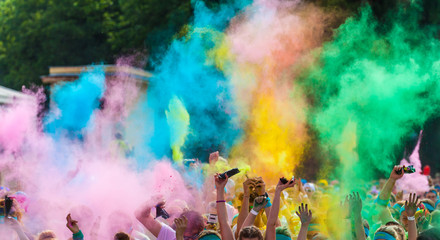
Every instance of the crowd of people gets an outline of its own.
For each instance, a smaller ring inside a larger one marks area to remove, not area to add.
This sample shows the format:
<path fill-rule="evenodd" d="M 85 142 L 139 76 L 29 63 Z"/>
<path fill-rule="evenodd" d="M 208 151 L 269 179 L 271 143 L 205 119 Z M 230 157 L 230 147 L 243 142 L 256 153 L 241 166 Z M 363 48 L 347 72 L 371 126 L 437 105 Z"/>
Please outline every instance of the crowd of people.
<path fill-rule="evenodd" d="M 269 187 L 262 177 L 249 177 L 245 174 L 231 176 L 219 174 L 208 176 L 203 186 L 201 203 L 203 211 L 193 209 L 187 204 L 181 204 L 185 207 L 171 209 L 160 196 L 151 198 L 132 215 L 136 222 L 128 228 L 124 226 L 121 231 L 113 233 L 115 240 L 142 239 L 173 240 L 290 240 L 321 240 L 325 239 L 340 240 L 350 239 L 361 240 L 367 239 L 378 240 L 427 240 L 440 239 L 440 201 L 439 197 L 440 183 L 438 178 L 429 179 L 430 190 L 424 193 L 400 192 L 396 190 L 395 183 L 404 176 L 403 166 L 395 166 L 390 172 L 389 178 L 385 181 L 375 181 L 341 197 L 341 188 L 336 180 L 330 183 L 324 180 L 314 183 L 298 178 L 285 178 L 281 176 L 277 184 Z M 22 220 L 27 213 L 20 193 L 3 188 L 0 203 L 0 221 L 9 231 L 3 231 L 0 239 L 41 240 L 59 239 L 53 231 L 49 230 L 42 231 L 35 236 L 29 233 Z M 73 240 L 96 239 L 92 233 L 80 231 L 85 227 L 71 213 L 66 213 L 66 227 L 71 231 Z"/>

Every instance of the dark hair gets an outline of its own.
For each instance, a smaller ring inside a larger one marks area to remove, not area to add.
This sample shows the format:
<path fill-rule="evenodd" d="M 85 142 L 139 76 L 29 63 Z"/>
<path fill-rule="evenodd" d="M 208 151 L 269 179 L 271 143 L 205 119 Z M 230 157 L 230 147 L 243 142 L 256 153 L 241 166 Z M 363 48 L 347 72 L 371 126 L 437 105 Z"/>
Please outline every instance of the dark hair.
<path fill-rule="evenodd" d="M 114 239 L 115 240 L 130 240 L 130 236 L 127 233 L 123 232 L 119 232 L 115 234 Z"/>
<path fill-rule="evenodd" d="M 204 229 L 205 225 L 203 216 L 199 213 L 195 211 L 184 211 L 180 216 L 180 218 L 184 216 L 187 218 L 188 222 L 188 227 L 186 231 L 192 231 L 197 230 L 198 233 L 202 232 Z"/>
<path fill-rule="evenodd" d="M 440 229 L 438 228 L 432 228 L 430 229 L 425 231 L 420 234 L 417 238 L 417 240 L 440 240 Z"/>
<path fill-rule="evenodd" d="M 241 229 L 239 235 L 239 240 L 241 240 L 244 238 L 258 238 L 258 240 L 263 240 L 263 236 L 262 233 L 257 227 L 253 226 L 248 226 Z"/>

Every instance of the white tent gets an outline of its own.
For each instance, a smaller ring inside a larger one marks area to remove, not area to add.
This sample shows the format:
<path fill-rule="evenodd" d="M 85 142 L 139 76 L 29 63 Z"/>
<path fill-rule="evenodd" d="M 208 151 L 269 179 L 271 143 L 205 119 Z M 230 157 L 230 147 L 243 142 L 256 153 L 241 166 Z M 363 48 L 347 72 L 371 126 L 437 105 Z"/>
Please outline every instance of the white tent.
<path fill-rule="evenodd" d="M 21 92 L 6 88 L 2 86 L 0 86 L 0 104 L 10 104 L 17 100 L 24 100 L 31 101 L 35 101 L 35 99 L 33 96 L 25 94 Z"/>

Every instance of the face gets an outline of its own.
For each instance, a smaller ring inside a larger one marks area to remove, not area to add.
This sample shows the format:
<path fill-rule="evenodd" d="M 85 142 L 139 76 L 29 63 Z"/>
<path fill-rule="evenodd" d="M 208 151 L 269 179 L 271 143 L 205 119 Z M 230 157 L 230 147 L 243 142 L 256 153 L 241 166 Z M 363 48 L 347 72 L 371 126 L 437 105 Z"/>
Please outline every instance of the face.
<path fill-rule="evenodd" d="M 425 197 L 426 198 L 434 202 L 434 204 L 437 200 L 437 197 L 435 193 L 431 192 L 430 192 L 426 194 Z"/>
<path fill-rule="evenodd" d="M 187 229 L 184 233 L 184 240 L 194 240 L 198 238 L 199 232 L 197 229 L 193 229 L 187 228 Z"/>
<path fill-rule="evenodd" d="M 400 221 L 405 229 L 406 231 L 408 228 L 408 221 L 407 214 L 404 210 L 404 212 L 402 212 L 400 219 Z"/>
<path fill-rule="evenodd" d="M 243 237 L 243 238 L 240 239 L 242 240 L 260 240 L 257 238 L 247 238 Z"/>

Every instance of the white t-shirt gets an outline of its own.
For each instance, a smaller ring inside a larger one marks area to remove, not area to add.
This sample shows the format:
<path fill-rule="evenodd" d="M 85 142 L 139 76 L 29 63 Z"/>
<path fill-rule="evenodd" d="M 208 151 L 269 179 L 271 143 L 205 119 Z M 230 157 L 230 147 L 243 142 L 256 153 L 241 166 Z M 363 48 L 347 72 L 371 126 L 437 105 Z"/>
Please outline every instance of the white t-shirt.
<path fill-rule="evenodd" d="M 176 240 L 176 234 L 175 230 L 174 230 L 170 227 L 168 225 L 162 224 L 162 225 L 161 229 L 157 238 L 157 240 Z"/>

